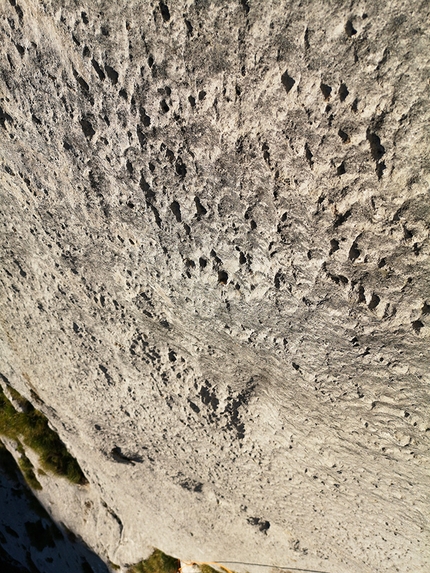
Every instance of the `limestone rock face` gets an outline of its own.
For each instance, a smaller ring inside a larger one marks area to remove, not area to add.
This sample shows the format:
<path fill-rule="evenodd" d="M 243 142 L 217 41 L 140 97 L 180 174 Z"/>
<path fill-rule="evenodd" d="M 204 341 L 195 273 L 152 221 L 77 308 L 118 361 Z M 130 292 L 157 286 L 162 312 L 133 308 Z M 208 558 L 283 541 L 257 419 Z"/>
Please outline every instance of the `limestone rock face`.
<path fill-rule="evenodd" d="M 94 507 L 106 508 L 89 543 L 106 559 L 124 566 L 147 556 L 153 546 L 186 561 L 238 562 L 229 566 L 238 571 L 256 571 L 255 563 L 337 572 L 428 572 L 430 551 L 428 490 L 430 483 L 429 333 L 430 329 L 428 78 L 428 4 L 424 2 L 209 0 L 105 0 L 1 0 L 0 149 L 2 265 L 0 370 L 3 382 L 16 388 L 44 412 L 85 471 Z M 73 511 L 59 495 L 55 515 Z"/>

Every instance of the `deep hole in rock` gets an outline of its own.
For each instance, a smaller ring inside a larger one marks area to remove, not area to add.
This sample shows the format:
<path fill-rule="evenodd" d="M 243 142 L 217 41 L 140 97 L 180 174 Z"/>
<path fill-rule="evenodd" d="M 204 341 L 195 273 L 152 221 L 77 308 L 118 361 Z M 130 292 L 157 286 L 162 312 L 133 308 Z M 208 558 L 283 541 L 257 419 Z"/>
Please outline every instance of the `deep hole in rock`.
<path fill-rule="evenodd" d="M 417 333 L 420 333 L 421 329 L 425 326 L 424 325 L 421 320 L 416 320 L 412 322 L 412 326 L 413 330 Z"/>
<path fill-rule="evenodd" d="M 78 74 L 74 68 L 73 69 L 73 73 L 76 80 L 84 92 L 89 92 L 89 86 L 87 82 Z"/>
<path fill-rule="evenodd" d="M 360 251 L 358 248 L 357 243 L 354 242 L 351 247 L 348 256 L 349 260 L 354 261 L 360 256 Z"/>
<path fill-rule="evenodd" d="M 178 158 L 175 165 L 175 170 L 177 174 L 178 175 L 183 178 L 186 175 L 187 171 L 186 165 L 183 163 L 181 158 Z"/>
<path fill-rule="evenodd" d="M 181 222 L 182 220 L 180 206 L 178 202 L 177 201 L 173 201 L 170 206 L 171 211 L 172 211 L 176 218 L 177 222 Z"/>
<path fill-rule="evenodd" d="M 162 1 L 160 1 L 159 4 L 159 8 L 164 22 L 168 22 L 170 19 L 170 12 L 168 6 Z"/>
<path fill-rule="evenodd" d="M 371 310 L 375 309 L 379 304 L 380 302 L 380 298 L 377 294 L 373 293 L 370 301 L 368 305 L 368 308 Z"/>
<path fill-rule="evenodd" d="M 149 127 L 151 123 L 151 119 L 146 113 L 146 112 L 145 108 L 142 107 L 139 109 L 139 113 L 141 121 L 145 127 Z"/>
<path fill-rule="evenodd" d="M 219 270 L 218 273 L 218 282 L 221 284 L 226 285 L 228 281 L 228 274 L 227 272 L 223 270 Z"/>
<path fill-rule="evenodd" d="M 365 293 L 364 287 L 361 284 L 358 288 L 358 301 L 359 303 L 363 303 L 366 302 Z"/>
<path fill-rule="evenodd" d="M 192 36 L 193 34 L 193 28 L 192 23 L 188 20 L 186 19 L 184 20 L 187 28 L 187 34 L 188 36 Z"/>
<path fill-rule="evenodd" d="M 345 25 L 345 32 L 349 38 L 350 37 L 351 37 L 357 33 L 357 32 L 353 26 L 351 20 L 348 20 Z"/>
<path fill-rule="evenodd" d="M 314 163 L 313 160 L 313 155 L 309 147 L 308 143 L 306 143 L 305 146 L 305 155 L 308 162 L 311 168 L 312 168 Z"/>
<path fill-rule="evenodd" d="M 341 129 L 339 129 L 338 132 L 338 134 L 341 139 L 343 143 L 347 143 L 351 140 L 350 139 L 347 133 Z"/>
<path fill-rule="evenodd" d="M 19 44 L 15 44 L 15 46 L 21 57 L 23 57 L 25 52 L 25 48 Z"/>
<path fill-rule="evenodd" d="M 346 173 L 345 165 L 343 161 L 337 168 L 336 172 L 338 176 L 340 176 Z"/>
<path fill-rule="evenodd" d="M 376 166 L 375 171 L 379 180 L 381 179 L 386 168 L 385 162 L 383 160 L 382 162 L 378 162 Z"/>
<path fill-rule="evenodd" d="M 350 217 L 352 213 L 350 209 L 343 214 L 337 214 L 335 220 L 334 224 L 334 228 L 336 228 L 340 226 Z"/>
<path fill-rule="evenodd" d="M 240 2 L 244 10 L 247 16 L 250 10 L 249 4 L 249 0 L 240 0 Z"/>
<path fill-rule="evenodd" d="M 343 82 L 340 86 L 340 87 L 338 92 L 341 103 L 342 101 L 343 103 L 349 94 L 349 92 L 346 85 Z"/>
<path fill-rule="evenodd" d="M 177 360 L 175 351 L 171 350 L 170 349 L 168 355 L 169 361 L 174 362 Z"/>
<path fill-rule="evenodd" d="M 368 129 L 366 133 L 366 138 L 368 141 L 370 146 L 372 158 L 376 161 L 379 161 L 385 153 L 385 148 L 382 146 L 380 138 L 377 134 L 373 132 Z"/>
<path fill-rule="evenodd" d="M 329 255 L 331 255 L 338 250 L 339 250 L 339 241 L 336 239 L 331 239 L 330 244 L 331 249 L 330 247 Z"/>
<path fill-rule="evenodd" d="M 197 213 L 198 216 L 203 216 L 207 214 L 207 211 L 200 201 L 199 197 L 195 196 L 194 200 L 195 202 Z"/>
<path fill-rule="evenodd" d="M 168 112 L 170 108 L 165 99 L 162 99 L 160 102 L 160 107 L 163 113 L 167 113 Z"/>
<path fill-rule="evenodd" d="M 421 311 L 423 315 L 427 315 L 430 314 L 430 305 L 426 302 L 424 302 L 423 306 Z"/>
<path fill-rule="evenodd" d="M 87 139 L 91 140 L 94 135 L 95 135 L 95 131 L 92 126 L 91 122 L 87 119 L 84 118 L 80 120 L 81 127 Z"/>
<path fill-rule="evenodd" d="M 112 67 L 107 64 L 106 63 L 104 67 L 108 77 L 114 86 L 115 85 L 118 83 L 118 79 L 119 75 L 117 71 Z"/>
<path fill-rule="evenodd" d="M 325 100 L 328 100 L 331 94 L 332 90 L 332 89 L 329 85 L 322 83 L 320 84 L 320 88 Z"/>
<path fill-rule="evenodd" d="M 106 76 L 104 72 L 101 68 L 99 63 L 93 58 L 91 61 L 91 63 L 96 72 L 96 73 L 102 81 L 106 78 Z"/>
<path fill-rule="evenodd" d="M 287 93 L 289 93 L 293 87 L 295 83 L 295 81 L 288 73 L 288 71 L 286 71 L 282 74 L 281 78 L 281 82 L 285 89 Z"/>

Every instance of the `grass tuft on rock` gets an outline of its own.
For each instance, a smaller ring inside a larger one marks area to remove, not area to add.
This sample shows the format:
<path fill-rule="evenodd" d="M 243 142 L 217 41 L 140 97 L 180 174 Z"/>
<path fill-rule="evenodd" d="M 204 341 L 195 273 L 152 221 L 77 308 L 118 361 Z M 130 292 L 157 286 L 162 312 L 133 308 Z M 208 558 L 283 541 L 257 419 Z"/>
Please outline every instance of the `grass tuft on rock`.
<path fill-rule="evenodd" d="M 24 412 L 17 411 L 0 388 L 0 434 L 18 442 L 21 437 L 24 443 L 39 455 L 40 463 L 43 469 L 57 475 L 65 477 L 71 482 L 77 484 L 85 484 L 87 481 L 77 461 L 72 457 L 59 437 L 49 426 L 47 418 L 15 390 L 13 390 L 13 396 L 23 408 Z"/>
<path fill-rule="evenodd" d="M 156 548 L 149 558 L 134 565 L 128 569 L 128 573 L 177 573 L 179 569 L 180 564 L 179 560 L 165 554 Z"/>
<path fill-rule="evenodd" d="M 207 564 L 202 564 L 200 567 L 201 573 L 218 573 L 220 572 Z"/>
<path fill-rule="evenodd" d="M 24 478 L 27 484 L 34 490 L 41 490 L 43 489 L 34 472 L 34 467 L 29 458 L 25 454 L 24 450 L 21 444 L 19 442 L 18 446 L 18 450 L 20 454 L 20 458 L 18 463 Z"/>

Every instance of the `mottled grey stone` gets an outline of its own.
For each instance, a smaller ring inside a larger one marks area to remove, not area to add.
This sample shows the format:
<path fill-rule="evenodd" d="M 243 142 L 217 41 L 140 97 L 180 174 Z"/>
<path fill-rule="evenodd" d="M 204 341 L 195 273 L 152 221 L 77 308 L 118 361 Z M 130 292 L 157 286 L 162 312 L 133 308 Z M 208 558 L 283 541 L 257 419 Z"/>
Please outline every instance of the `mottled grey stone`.
<path fill-rule="evenodd" d="M 105 557 L 123 565 L 145 558 L 152 545 L 184 560 L 231 561 L 300 567 L 331 572 L 395 571 L 423 573 L 429 569 L 429 273 L 428 7 L 425 2 L 299 1 L 139 1 L 1 0 L 0 164 L 2 225 L 0 371 L 18 391 L 39 404 L 88 475 L 92 498 L 103 500 L 93 534 L 86 528 L 86 541 Z M 63 508 L 79 523 L 80 505 Z M 236 571 L 258 571 L 249 565 L 235 564 Z"/>

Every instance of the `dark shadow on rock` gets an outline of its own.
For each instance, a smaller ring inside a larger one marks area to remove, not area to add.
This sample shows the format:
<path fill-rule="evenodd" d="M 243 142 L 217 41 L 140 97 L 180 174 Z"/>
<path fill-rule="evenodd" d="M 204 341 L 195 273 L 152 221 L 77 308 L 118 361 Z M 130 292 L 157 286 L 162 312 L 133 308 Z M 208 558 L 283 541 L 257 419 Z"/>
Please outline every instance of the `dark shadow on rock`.
<path fill-rule="evenodd" d="M 110 573 L 107 565 L 81 541 L 55 523 L 23 480 L 21 473 L 13 457 L 0 441 L 0 572 L 5 573 L 51 573 L 59 571 L 66 573 Z"/>

